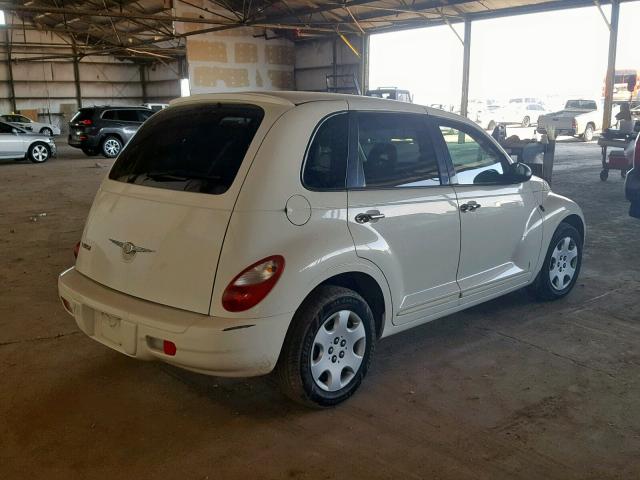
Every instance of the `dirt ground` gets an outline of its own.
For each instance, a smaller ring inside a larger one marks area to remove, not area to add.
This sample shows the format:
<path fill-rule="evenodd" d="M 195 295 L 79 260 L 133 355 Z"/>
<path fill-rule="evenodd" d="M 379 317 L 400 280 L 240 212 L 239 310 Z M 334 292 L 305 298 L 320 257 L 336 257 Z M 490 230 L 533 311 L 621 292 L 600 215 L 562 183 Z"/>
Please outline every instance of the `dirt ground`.
<path fill-rule="evenodd" d="M 640 478 L 640 276 L 639 221 L 628 218 L 620 176 L 614 171 L 606 184 L 599 181 L 599 147 L 569 141 L 558 145 L 554 189 L 580 202 L 587 218 L 588 232 L 582 277 L 571 296 L 554 304 L 534 303 L 523 291 L 381 341 L 363 388 L 348 403 L 329 411 L 310 411 L 285 401 L 268 377 L 252 379 L 221 379 L 186 373 L 163 365 L 132 360 L 83 336 L 57 299 L 56 276 L 73 263 L 72 248 L 78 238 L 97 187 L 111 162 L 101 158 L 88 158 L 61 143 L 60 156 L 43 165 L 0 161 L 0 479 L 160 478 L 165 479 L 284 479 L 579 479 Z"/>

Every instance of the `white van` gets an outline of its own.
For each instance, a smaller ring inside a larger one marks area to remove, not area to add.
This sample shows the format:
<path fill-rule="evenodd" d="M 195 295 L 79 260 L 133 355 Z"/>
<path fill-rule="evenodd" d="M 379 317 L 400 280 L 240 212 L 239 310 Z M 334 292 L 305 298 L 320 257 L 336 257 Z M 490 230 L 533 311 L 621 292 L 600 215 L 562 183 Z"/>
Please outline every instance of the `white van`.
<path fill-rule="evenodd" d="M 59 276 L 59 293 L 63 304 L 85 334 L 113 349 L 137 359 L 162 361 L 194 371 L 218 376 L 254 376 L 276 371 L 285 392 L 292 398 L 314 406 L 333 406 L 353 394 L 366 374 L 377 340 L 529 285 L 543 299 L 561 298 L 571 290 L 580 272 L 585 225 L 579 206 L 553 192 L 523 164 L 515 164 L 496 142 L 472 122 L 459 116 L 412 104 L 364 97 L 302 92 L 275 92 L 202 95 L 182 98 L 149 119 L 122 152 L 98 191 L 78 246 L 76 265 Z"/>

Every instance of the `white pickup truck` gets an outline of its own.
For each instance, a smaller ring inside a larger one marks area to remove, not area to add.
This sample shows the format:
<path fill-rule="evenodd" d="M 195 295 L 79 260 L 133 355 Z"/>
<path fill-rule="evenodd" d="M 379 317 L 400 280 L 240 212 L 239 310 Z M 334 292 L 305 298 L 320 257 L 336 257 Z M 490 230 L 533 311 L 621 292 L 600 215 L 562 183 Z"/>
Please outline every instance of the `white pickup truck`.
<path fill-rule="evenodd" d="M 567 101 L 563 110 L 556 112 L 539 116 L 537 124 L 537 131 L 540 133 L 547 133 L 547 130 L 552 127 L 555 131 L 556 137 L 562 135 L 578 136 L 585 141 L 592 141 L 595 132 L 602 129 L 603 112 L 598 102 L 591 100 L 576 99 Z"/>

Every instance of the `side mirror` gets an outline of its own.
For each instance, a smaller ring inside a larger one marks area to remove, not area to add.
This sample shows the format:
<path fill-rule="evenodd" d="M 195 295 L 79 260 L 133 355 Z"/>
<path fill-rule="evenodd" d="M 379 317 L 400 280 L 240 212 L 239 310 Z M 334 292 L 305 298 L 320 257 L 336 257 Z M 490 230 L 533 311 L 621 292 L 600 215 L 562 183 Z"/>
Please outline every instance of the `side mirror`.
<path fill-rule="evenodd" d="M 505 175 L 509 181 L 515 183 L 519 183 L 526 182 L 530 180 L 532 176 L 532 172 L 531 168 L 527 165 L 523 163 L 517 162 L 510 165 L 505 173 Z"/>

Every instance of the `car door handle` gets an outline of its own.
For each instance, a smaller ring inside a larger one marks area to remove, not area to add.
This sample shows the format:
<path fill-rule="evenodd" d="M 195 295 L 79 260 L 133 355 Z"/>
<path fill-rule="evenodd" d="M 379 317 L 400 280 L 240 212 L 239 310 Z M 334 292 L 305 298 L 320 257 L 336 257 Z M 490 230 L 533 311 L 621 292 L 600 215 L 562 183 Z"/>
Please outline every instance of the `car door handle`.
<path fill-rule="evenodd" d="M 460 205 L 460 211 L 465 212 L 470 211 L 474 211 L 482 206 L 475 201 L 471 201 L 464 204 Z"/>
<path fill-rule="evenodd" d="M 385 218 L 385 215 L 377 210 L 373 210 L 365 213 L 360 213 L 356 215 L 355 220 L 356 222 L 361 224 L 369 222 L 373 220 L 377 220 Z"/>

